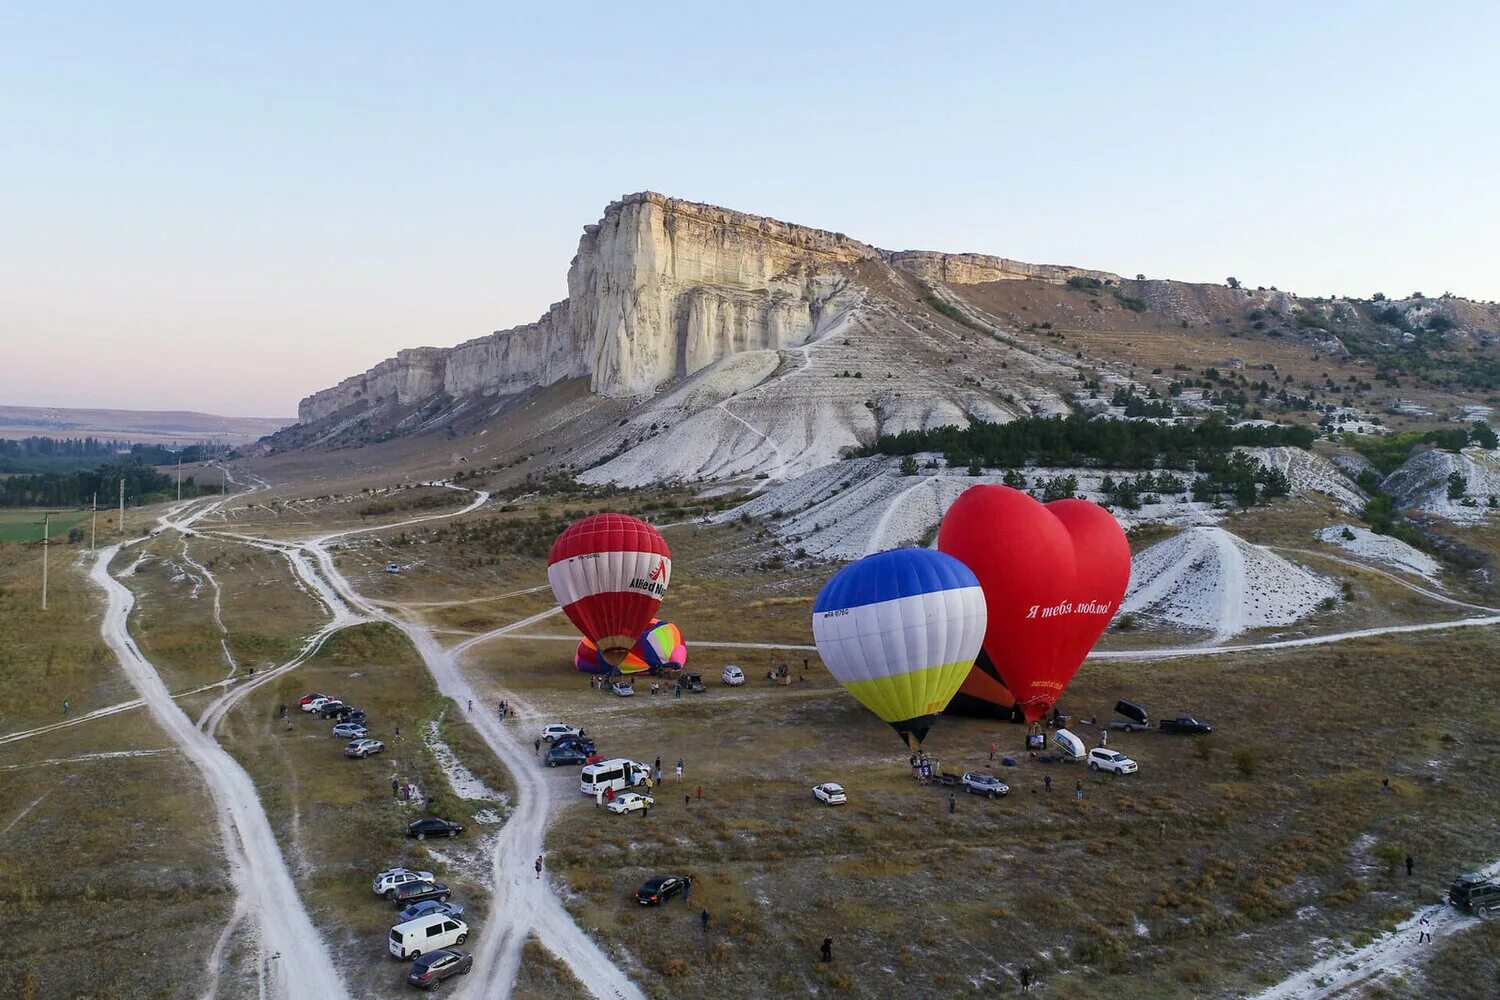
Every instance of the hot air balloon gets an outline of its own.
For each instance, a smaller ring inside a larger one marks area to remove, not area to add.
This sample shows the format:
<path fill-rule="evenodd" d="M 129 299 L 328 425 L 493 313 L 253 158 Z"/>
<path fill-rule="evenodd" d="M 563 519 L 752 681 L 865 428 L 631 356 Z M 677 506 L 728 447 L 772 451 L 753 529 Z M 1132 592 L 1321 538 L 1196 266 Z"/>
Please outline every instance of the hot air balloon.
<path fill-rule="evenodd" d="M 618 667 L 650 622 L 666 591 L 670 579 L 671 563 L 669 549 L 657 529 L 629 515 L 601 512 L 571 524 L 556 538 L 549 555 L 548 576 L 554 595 L 568 617 L 598 649 L 605 662 Z"/>
<path fill-rule="evenodd" d="M 889 723 L 914 751 L 969 672 L 985 632 L 986 615 L 984 597 L 975 575 L 957 559 L 929 549 L 901 548 L 866 557 L 841 569 L 824 585 L 813 607 L 813 631 L 818 650 L 829 670 L 859 702 Z"/>
<path fill-rule="evenodd" d="M 680 631 L 675 624 L 654 618 L 622 662 L 613 668 L 600 657 L 594 644 L 587 639 L 580 640 L 575 652 L 575 665 L 578 670 L 589 673 L 608 674 L 615 670 L 623 674 L 631 674 L 654 669 L 679 669 L 686 664 L 687 650 Z"/>
<path fill-rule="evenodd" d="M 938 549 L 957 558 L 974 572 L 984 592 L 989 617 L 982 654 L 952 703 L 953 712 L 1036 721 L 1050 710 L 1117 610 L 1129 582 L 1130 549 L 1122 528 L 1106 510 L 1088 501 L 1067 498 L 1044 505 L 1023 492 L 999 485 L 976 485 L 965 491 L 945 513 L 938 535 Z"/>

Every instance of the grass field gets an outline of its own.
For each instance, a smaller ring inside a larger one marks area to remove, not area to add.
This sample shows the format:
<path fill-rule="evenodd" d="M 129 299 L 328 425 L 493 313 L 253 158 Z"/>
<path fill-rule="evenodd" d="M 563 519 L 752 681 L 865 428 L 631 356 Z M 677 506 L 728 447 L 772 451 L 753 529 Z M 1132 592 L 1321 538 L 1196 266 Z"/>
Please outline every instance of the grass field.
<path fill-rule="evenodd" d="M 43 514 L 50 514 L 50 537 L 55 542 L 66 537 L 69 529 L 80 524 L 87 530 L 91 511 L 85 510 L 47 510 L 23 508 L 0 508 L 0 542 L 27 542 L 40 541 L 43 536 Z"/>

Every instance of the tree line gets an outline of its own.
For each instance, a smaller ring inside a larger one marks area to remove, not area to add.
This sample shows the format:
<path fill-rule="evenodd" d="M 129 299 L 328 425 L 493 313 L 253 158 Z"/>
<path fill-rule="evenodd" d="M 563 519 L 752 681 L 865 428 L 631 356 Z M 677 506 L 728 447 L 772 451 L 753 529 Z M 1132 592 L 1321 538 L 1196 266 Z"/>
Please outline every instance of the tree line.
<path fill-rule="evenodd" d="M 127 458 L 148 465 L 169 465 L 177 462 L 196 463 L 227 454 L 231 449 L 226 445 L 202 442 L 179 448 L 158 444 L 146 444 L 88 436 L 77 438 L 55 438 L 32 436 L 18 439 L 0 439 L 0 473 L 23 473 L 68 472 L 93 468 L 103 461 L 121 461 Z"/>
<path fill-rule="evenodd" d="M 133 506 L 176 497 L 176 476 L 158 472 L 151 465 L 131 459 L 105 463 L 92 470 L 35 473 L 0 476 L 0 507 L 42 507 L 77 508 L 88 506 L 96 495 L 101 505 L 107 507 L 116 503 L 121 480 L 125 481 L 125 494 L 128 503 Z M 183 479 L 182 496 L 186 498 L 221 492 L 218 484 L 198 484 L 191 475 Z"/>
<path fill-rule="evenodd" d="M 964 427 L 948 426 L 883 435 L 856 454 L 905 456 L 926 452 L 942 453 L 950 466 L 978 465 L 991 468 L 1044 467 L 1071 467 L 1190 470 L 1211 456 L 1223 456 L 1237 446 L 1310 448 L 1317 432 L 1303 425 L 1231 426 L 1222 414 L 1212 413 L 1196 424 L 1168 424 L 1137 420 L 1095 419 L 1079 414 L 1062 417 L 1018 419 L 1004 424 L 976 422 Z"/>

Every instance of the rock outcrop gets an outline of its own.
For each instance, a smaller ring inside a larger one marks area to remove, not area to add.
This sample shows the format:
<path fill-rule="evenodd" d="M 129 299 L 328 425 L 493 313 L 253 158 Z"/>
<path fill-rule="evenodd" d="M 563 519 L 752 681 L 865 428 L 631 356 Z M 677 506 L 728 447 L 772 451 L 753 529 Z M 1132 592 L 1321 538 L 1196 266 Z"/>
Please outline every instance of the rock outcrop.
<path fill-rule="evenodd" d="M 610 204 L 599 223 L 586 227 L 568 274 L 569 299 L 554 305 L 540 320 L 445 349 L 425 348 L 406 351 L 301 402 L 298 418 L 305 424 L 356 406 L 409 405 L 427 396 L 505 395 L 569 378 L 589 376 L 593 392 L 610 396 L 648 395 L 665 381 L 697 371 L 733 353 L 799 346 L 812 336 L 823 319 L 858 299 L 845 266 L 885 259 L 881 251 L 841 235 L 646 192 Z"/>

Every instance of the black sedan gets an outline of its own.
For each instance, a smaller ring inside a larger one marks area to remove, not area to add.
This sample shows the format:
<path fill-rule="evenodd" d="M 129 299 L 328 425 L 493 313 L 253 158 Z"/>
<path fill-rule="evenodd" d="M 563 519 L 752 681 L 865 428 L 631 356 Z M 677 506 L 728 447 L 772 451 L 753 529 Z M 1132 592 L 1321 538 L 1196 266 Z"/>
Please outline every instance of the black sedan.
<path fill-rule="evenodd" d="M 549 749 L 544 757 L 545 764 L 550 767 L 570 765 L 581 766 L 587 762 L 587 755 L 581 751 L 571 746 Z"/>
<path fill-rule="evenodd" d="M 1163 719 L 1159 724 L 1160 731 L 1164 733 L 1189 734 L 1207 734 L 1212 732 L 1211 726 L 1200 722 L 1190 716 L 1180 716 L 1172 719 Z"/>
<path fill-rule="evenodd" d="M 436 990 L 441 981 L 455 975 L 467 975 L 473 968 L 473 958 L 471 954 L 457 949 L 441 949 L 420 956 L 413 962 L 408 979 L 411 985 L 428 990 Z"/>
<path fill-rule="evenodd" d="M 411 822 L 406 829 L 406 836 L 414 837 L 420 841 L 430 836 L 439 836 L 456 837 L 463 829 L 461 824 L 434 817 L 424 817 Z"/>
<path fill-rule="evenodd" d="M 638 904 L 646 906 L 663 904 L 674 895 L 684 891 L 689 882 L 688 877 L 674 876 L 657 876 L 647 880 L 637 891 L 636 897 Z"/>
<path fill-rule="evenodd" d="M 446 902 L 450 896 L 449 888 L 445 884 L 419 880 L 404 883 L 394 889 L 394 896 L 387 895 L 394 903 L 397 909 L 403 909 L 414 903 L 430 899 Z"/>

